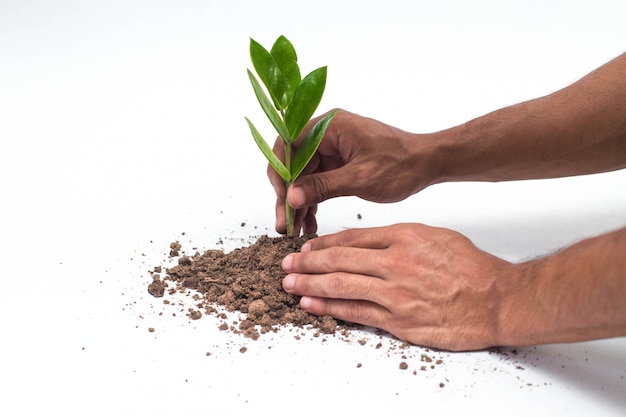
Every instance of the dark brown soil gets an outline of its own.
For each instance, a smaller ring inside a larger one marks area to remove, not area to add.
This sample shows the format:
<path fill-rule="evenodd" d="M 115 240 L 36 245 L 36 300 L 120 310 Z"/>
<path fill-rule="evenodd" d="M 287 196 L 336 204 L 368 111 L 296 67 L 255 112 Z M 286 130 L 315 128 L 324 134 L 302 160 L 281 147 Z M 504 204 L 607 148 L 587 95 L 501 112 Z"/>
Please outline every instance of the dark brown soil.
<path fill-rule="evenodd" d="M 263 235 L 251 246 L 239 248 L 227 253 L 221 250 L 208 250 L 203 253 L 197 253 L 192 256 L 180 255 L 182 247 L 178 241 L 170 245 L 170 257 L 178 257 L 178 265 L 165 269 L 165 276 L 161 280 L 161 274 L 153 273 L 153 281 L 148 287 L 149 293 L 156 297 L 163 297 L 167 289 L 171 293 L 188 289 L 195 290 L 200 295 L 197 307 L 204 310 L 204 314 L 211 314 L 226 319 L 218 307 L 223 307 L 226 311 L 244 313 L 245 317 L 236 326 L 229 326 L 223 321 L 219 329 L 234 331 L 254 339 L 258 338 L 260 333 L 275 331 L 282 326 L 311 327 L 324 334 L 333 334 L 339 327 L 346 329 L 345 324 L 339 323 L 331 317 L 316 317 L 305 312 L 298 307 L 299 297 L 288 294 L 282 289 L 281 283 L 285 274 L 280 265 L 283 258 L 289 253 L 296 252 L 309 237 L 284 238 L 280 237 L 273 238 Z M 190 308 L 188 316 L 192 319 L 202 318 L 202 312 Z M 155 271 L 161 272 L 162 267 L 156 267 Z"/>

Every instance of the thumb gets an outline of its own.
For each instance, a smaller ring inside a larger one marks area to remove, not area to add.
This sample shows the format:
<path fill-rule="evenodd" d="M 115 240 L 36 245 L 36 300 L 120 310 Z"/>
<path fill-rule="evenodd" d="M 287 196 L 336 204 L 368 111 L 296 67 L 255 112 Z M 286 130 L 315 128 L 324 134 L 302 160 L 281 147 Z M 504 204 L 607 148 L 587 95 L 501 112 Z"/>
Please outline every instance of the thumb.
<path fill-rule="evenodd" d="M 354 185 L 354 181 L 349 182 L 344 179 L 350 177 L 342 174 L 343 167 L 332 171 L 310 174 L 301 177 L 289 187 L 287 194 L 288 201 L 291 206 L 296 209 L 312 206 L 331 198 L 349 195 L 351 190 Z"/>

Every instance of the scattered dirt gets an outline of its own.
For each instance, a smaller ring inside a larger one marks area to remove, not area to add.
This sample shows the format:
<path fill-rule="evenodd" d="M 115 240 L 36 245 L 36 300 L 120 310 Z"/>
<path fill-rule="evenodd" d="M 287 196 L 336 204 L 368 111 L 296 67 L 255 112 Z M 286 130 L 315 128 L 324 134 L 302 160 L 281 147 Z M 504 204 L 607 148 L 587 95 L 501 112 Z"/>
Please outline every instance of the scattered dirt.
<path fill-rule="evenodd" d="M 277 237 L 273 238 L 263 235 L 252 245 L 236 249 L 228 253 L 221 250 L 208 250 L 202 253 L 197 252 L 191 256 L 185 255 L 179 242 L 173 242 L 170 246 L 170 257 L 178 257 L 178 265 L 169 268 L 155 267 L 152 276 L 153 280 L 148 286 L 148 292 L 155 297 L 163 297 L 166 290 L 171 294 L 177 291 L 195 290 L 199 296 L 197 309 L 189 308 L 187 316 L 194 320 L 201 319 L 203 309 L 204 313 L 220 316 L 220 307 L 227 311 L 244 313 L 245 317 L 235 327 L 222 322 L 219 329 L 233 331 L 254 339 L 269 331 L 276 331 L 280 326 L 291 325 L 298 327 L 311 327 L 325 334 L 333 334 L 339 329 L 346 330 L 350 327 L 329 316 L 319 317 L 308 314 L 299 308 L 299 297 L 288 294 L 282 289 L 282 280 L 285 274 L 280 265 L 283 258 L 290 253 L 299 251 L 303 243 L 312 236 L 306 236 L 291 238 Z M 161 279 L 161 273 L 164 269 L 166 275 Z"/>
<path fill-rule="evenodd" d="M 339 321 L 329 316 L 319 317 L 308 314 L 299 308 L 299 297 L 287 294 L 282 288 L 282 280 L 285 274 L 280 265 L 282 260 L 287 254 L 299 251 L 302 244 L 312 236 L 294 238 L 270 237 L 263 235 L 253 244 L 227 252 L 214 249 L 188 256 L 178 241 L 170 244 L 169 251 L 170 259 L 163 262 L 170 266 L 155 266 L 151 272 L 152 281 L 146 288 L 152 296 L 163 299 L 163 304 L 176 305 L 166 297 L 180 292 L 192 296 L 194 307 L 185 306 L 186 317 L 195 321 L 206 315 L 219 318 L 219 330 L 236 333 L 255 340 L 265 333 L 278 331 L 282 327 L 291 326 L 313 330 L 313 336 L 337 334 L 347 342 L 352 342 L 378 350 L 385 347 L 386 355 L 391 357 L 400 356 L 402 360 L 394 365 L 401 370 L 410 370 L 413 375 L 445 365 L 442 352 L 425 348 L 419 353 L 411 349 L 414 345 L 404 342 L 381 330 L 375 330 L 373 338 L 359 334 L 358 339 L 352 340 L 351 330 L 361 327 Z M 497 354 L 504 360 L 509 360 L 518 354 L 515 349 L 510 352 L 491 349 L 489 354 Z M 238 313 L 235 321 L 223 311 Z M 514 360 L 517 372 L 524 369 Z M 245 353 L 248 349 L 243 345 L 238 352 Z M 298 341 L 305 333 L 300 333 L 294 336 Z M 364 367 L 361 362 L 356 362 L 356 368 Z M 444 388 L 445 382 L 438 382 L 439 388 Z M 207 351 L 205 356 L 212 356 L 211 352 Z M 151 326 L 149 332 L 156 332 Z"/>

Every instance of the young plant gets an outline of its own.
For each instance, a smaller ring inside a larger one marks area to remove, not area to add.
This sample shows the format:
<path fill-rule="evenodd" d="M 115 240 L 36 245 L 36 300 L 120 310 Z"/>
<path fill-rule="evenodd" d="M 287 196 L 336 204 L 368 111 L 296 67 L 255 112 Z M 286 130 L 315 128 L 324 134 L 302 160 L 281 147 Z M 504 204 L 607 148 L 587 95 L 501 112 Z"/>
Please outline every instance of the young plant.
<path fill-rule="evenodd" d="M 329 124 L 335 115 L 336 111 L 330 113 L 316 123 L 298 145 L 298 149 L 294 152 L 292 146 L 298 138 L 320 103 L 326 85 L 327 67 L 320 67 L 302 78 L 297 60 L 296 52 L 290 41 L 283 36 L 279 36 L 269 52 L 255 40 L 250 39 L 250 55 L 255 71 L 269 94 L 269 98 L 252 72 L 248 70 L 248 75 L 255 94 L 265 114 L 284 143 L 284 162 L 277 156 L 250 120 L 245 117 L 255 141 L 269 163 L 280 176 L 288 187 L 298 178 L 317 150 Z M 293 210 L 286 200 L 286 223 L 288 236 L 294 236 L 294 225 Z"/>

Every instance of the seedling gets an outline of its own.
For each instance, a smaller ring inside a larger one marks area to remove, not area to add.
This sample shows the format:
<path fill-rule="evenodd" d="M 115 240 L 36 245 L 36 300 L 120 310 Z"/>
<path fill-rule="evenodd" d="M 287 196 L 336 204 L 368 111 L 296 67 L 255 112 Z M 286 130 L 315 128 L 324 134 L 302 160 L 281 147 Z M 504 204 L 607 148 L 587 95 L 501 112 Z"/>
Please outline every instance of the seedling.
<path fill-rule="evenodd" d="M 299 137 L 320 103 L 325 87 L 328 67 L 320 67 L 302 78 L 295 49 L 287 38 L 280 36 L 269 51 L 254 40 L 250 38 L 250 55 L 255 71 L 269 94 L 269 98 L 254 74 L 249 69 L 247 72 L 255 94 L 265 114 L 284 143 L 284 162 L 277 156 L 250 120 L 246 118 L 254 140 L 272 167 L 281 176 L 287 188 L 298 178 L 317 150 L 330 123 L 337 111 L 331 112 L 315 124 L 298 145 L 297 150 L 293 150 L 292 146 Z M 286 200 L 286 224 L 288 236 L 294 236 L 294 226 L 293 209 Z"/>

